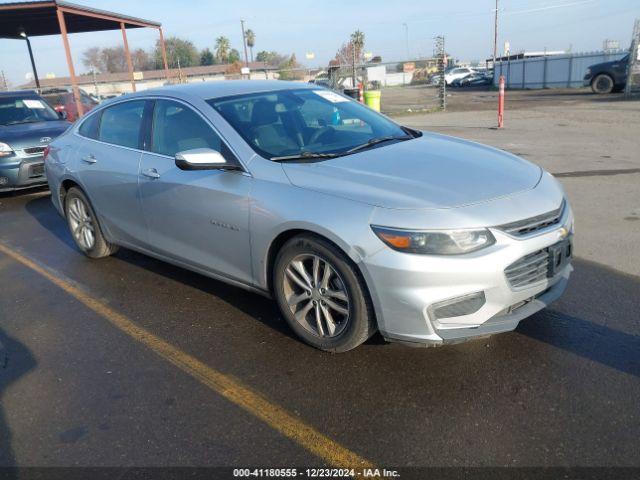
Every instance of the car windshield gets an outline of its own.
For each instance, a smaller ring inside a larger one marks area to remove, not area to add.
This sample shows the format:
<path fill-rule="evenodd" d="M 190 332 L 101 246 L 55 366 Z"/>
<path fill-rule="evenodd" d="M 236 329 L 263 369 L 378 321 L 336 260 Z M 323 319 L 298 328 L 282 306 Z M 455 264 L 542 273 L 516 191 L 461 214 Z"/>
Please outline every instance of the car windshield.
<path fill-rule="evenodd" d="M 292 89 L 279 91 L 241 95 L 211 99 L 207 102 L 227 120 L 255 151 L 266 158 L 277 160 L 301 160 L 314 161 L 352 153 L 368 148 L 411 138 L 413 134 L 365 106 L 335 92 L 324 89 Z"/>
<path fill-rule="evenodd" d="M 60 119 L 56 112 L 47 103 L 37 96 L 30 97 L 0 97 L 0 125 L 9 125 L 58 120 Z"/>

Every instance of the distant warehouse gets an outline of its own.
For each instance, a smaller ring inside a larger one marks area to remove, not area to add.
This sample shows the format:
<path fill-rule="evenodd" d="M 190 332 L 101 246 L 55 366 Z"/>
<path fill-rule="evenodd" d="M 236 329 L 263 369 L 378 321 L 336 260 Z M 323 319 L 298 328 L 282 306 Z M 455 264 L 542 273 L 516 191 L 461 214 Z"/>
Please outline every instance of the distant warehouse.
<path fill-rule="evenodd" d="M 100 96 L 111 96 L 132 92 L 131 79 L 128 72 L 115 73 L 85 74 L 76 77 L 79 86 L 88 93 Z M 235 70 L 234 65 L 208 65 L 169 70 L 169 77 L 172 83 L 180 82 L 187 83 L 209 81 L 217 81 L 242 78 L 241 74 Z M 164 86 L 167 82 L 164 70 L 150 70 L 148 71 L 133 72 L 138 91 Z M 254 62 L 249 64 L 252 79 L 273 79 L 278 77 L 277 67 L 269 66 L 261 62 Z M 40 79 L 41 88 L 45 89 L 52 88 L 64 88 L 72 86 L 70 77 Z M 32 82 L 19 87 L 26 89 L 34 89 L 36 85 Z"/>

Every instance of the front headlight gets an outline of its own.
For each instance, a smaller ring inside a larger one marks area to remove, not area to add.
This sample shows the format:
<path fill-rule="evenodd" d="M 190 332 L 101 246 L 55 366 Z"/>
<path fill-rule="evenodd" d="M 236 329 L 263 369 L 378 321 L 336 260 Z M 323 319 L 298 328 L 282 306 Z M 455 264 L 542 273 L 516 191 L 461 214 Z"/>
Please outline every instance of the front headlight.
<path fill-rule="evenodd" d="M 586 70 L 585 76 L 590 76 L 591 74 L 591 70 L 592 69 L 588 68 Z"/>
<path fill-rule="evenodd" d="M 489 246 L 495 243 L 495 238 L 488 229 L 467 230 L 445 230 L 423 231 L 412 231 L 376 226 L 370 226 L 376 235 L 386 244 L 394 250 L 410 253 L 437 255 L 453 255 L 469 253 Z"/>
<path fill-rule="evenodd" d="M 0 142 L 0 157 L 3 157 L 11 155 L 14 153 L 11 147 L 5 143 Z"/>

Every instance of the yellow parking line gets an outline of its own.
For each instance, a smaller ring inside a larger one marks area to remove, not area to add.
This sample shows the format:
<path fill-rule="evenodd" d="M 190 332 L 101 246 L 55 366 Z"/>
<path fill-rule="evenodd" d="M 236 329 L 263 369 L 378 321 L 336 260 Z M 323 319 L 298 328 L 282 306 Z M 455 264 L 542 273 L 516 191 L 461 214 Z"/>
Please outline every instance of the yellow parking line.
<path fill-rule="evenodd" d="M 285 436 L 296 442 L 331 466 L 346 468 L 356 468 L 369 467 L 373 464 L 331 439 L 247 386 L 237 379 L 214 369 L 161 339 L 114 310 L 101 301 L 94 298 L 80 288 L 65 280 L 56 272 L 35 262 L 0 242 L 0 251 L 25 266 L 41 275 L 90 309 L 103 317 L 120 330 L 148 347 L 156 353 L 234 404 L 239 406 Z"/>

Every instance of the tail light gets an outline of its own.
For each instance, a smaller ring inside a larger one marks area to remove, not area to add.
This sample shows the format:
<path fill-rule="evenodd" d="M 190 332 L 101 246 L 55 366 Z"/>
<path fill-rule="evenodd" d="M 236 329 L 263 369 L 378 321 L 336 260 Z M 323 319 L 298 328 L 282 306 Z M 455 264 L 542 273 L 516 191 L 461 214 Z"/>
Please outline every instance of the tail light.
<path fill-rule="evenodd" d="M 47 157 L 50 152 L 50 147 L 51 146 L 47 145 L 44 150 L 43 153 L 43 158 L 45 161 Z"/>

